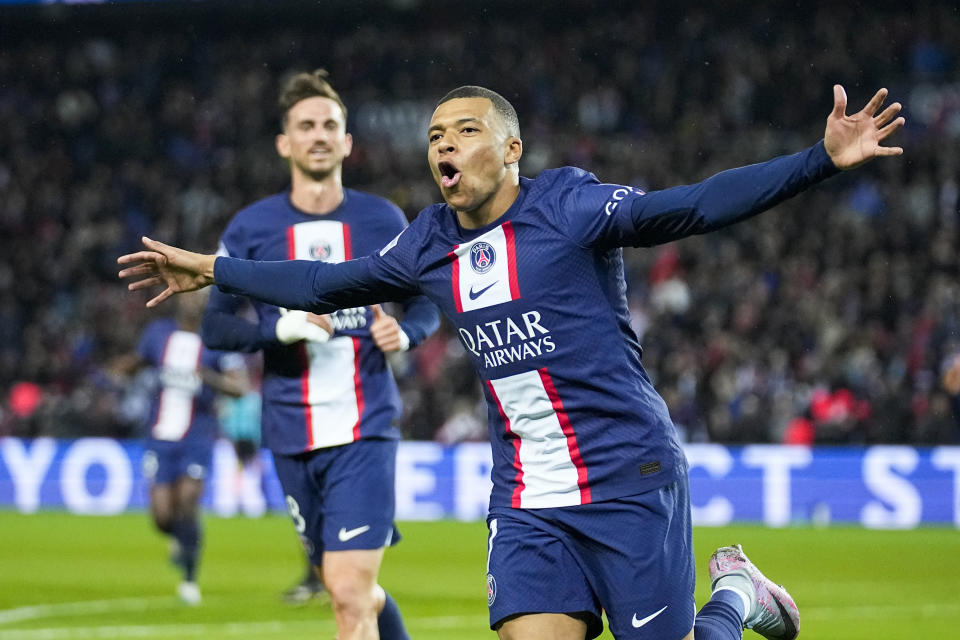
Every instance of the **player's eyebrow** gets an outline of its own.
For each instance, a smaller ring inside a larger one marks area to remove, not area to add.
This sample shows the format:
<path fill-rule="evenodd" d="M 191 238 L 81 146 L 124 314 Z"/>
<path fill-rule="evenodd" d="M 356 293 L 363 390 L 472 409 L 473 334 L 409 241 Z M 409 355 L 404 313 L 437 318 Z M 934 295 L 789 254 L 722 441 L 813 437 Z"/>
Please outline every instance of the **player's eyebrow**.
<path fill-rule="evenodd" d="M 478 124 L 480 124 L 480 120 L 475 117 L 467 117 L 457 120 L 455 123 L 456 127 L 466 123 L 471 122 Z M 449 127 L 449 125 L 445 126 L 441 123 L 434 123 L 428 130 L 428 134 L 436 130 L 441 130 L 445 129 Z"/>

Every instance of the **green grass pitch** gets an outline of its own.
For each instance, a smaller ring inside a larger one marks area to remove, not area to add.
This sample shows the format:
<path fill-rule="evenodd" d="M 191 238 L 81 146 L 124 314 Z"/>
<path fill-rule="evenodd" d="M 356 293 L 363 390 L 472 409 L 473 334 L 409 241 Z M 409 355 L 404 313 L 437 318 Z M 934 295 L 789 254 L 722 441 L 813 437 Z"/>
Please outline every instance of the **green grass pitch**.
<path fill-rule="evenodd" d="M 206 518 L 206 549 L 199 580 L 205 600 L 199 608 L 182 607 L 173 595 L 178 575 L 166 561 L 166 541 L 151 530 L 144 512 L 114 517 L 81 517 L 49 512 L 29 515 L 0 511 L 0 637 L 4 640 L 56 640 L 114 638 L 333 638 L 334 630 L 330 608 L 314 603 L 294 608 L 280 602 L 279 593 L 299 577 L 302 567 L 292 527 L 284 517 L 273 515 L 259 520 Z M 700 573 L 696 596 L 701 604 L 706 596 L 705 563 L 713 548 L 740 541 L 753 560 L 771 577 L 784 583 L 797 599 L 803 620 L 801 638 L 864 640 L 956 637 L 960 622 L 960 530 L 932 527 L 913 531 L 869 531 L 846 527 L 767 529 L 751 526 L 697 529 L 694 537 Z M 412 636 L 417 640 L 469 640 L 496 637 L 486 628 L 485 529 L 483 523 L 400 523 L 405 540 L 386 554 L 381 581 L 400 604 Z M 744 638 L 760 637 L 748 631 Z"/>

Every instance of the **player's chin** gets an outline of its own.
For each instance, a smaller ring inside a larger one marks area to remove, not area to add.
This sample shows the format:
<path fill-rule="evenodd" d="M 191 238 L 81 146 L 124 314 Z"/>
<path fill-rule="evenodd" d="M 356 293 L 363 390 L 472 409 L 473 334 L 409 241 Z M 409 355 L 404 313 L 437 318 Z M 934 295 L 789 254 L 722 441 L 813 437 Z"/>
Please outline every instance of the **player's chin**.
<path fill-rule="evenodd" d="M 455 189 L 441 188 L 441 193 L 446 203 L 451 207 L 457 210 L 470 210 L 470 199 L 464 194 L 459 192 Z"/>
<path fill-rule="evenodd" d="M 327 165 L 325 166 L 308 166 L 303 172 L 313 180 L 318 182 L 324 180 L 331 175 L 336 167 Z"/>

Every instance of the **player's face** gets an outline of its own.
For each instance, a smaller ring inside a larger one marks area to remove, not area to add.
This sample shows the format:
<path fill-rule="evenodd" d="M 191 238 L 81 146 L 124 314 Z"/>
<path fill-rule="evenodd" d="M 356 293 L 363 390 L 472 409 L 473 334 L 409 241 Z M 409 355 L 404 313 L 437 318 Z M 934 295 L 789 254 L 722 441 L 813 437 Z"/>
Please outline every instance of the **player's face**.
<path fill-rule="evenodd" d="M 428 131 L 429 144 L 428 162 L 435 181 L 439 186 L 446 202 L 458 212 L 482 212 L 506 185 L 509 165 L 519 160 L 519 154 L 518 139 L 508 135 L 506 128 L 489 99 L 479 98 L 455 98 L 441 104 L 433 114 Z"/>
<path fill-rule="evenodd" d="M 311 97 L 296 103 L 288 112 L 284 132 L 277 137 L 277 149 L 280 156 L 290 161 L 292 171 L 298 172 L 314 180 L 319 181 L 341 170 L 344 158 L 350 154 L 352 147 L 352 138 L 345 130 L 345 119 L 341 107 L 332 99 L 321 97 Z"/>

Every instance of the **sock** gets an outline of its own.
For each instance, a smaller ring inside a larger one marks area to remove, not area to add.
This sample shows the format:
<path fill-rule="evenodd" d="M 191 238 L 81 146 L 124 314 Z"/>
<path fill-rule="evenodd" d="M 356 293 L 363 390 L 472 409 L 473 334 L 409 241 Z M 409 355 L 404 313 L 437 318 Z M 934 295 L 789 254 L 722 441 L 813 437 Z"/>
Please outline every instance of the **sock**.
<path fill-rule="evenodd" d="M 172 533 L 180 545 L 180 557 L 184 572 L 184 579 L 189 582 L 194 582 L 197 565 L 201 533 L 198 521 L 191 519 L 177 521 L 173 527 Z"/>
<path fill-rule="evenodd" d="M 697 613 L 694 624 L 695 636 L 697 640 L 738 640 L 742 638 L 744 617 L 741 613 L 743 606 L 743 601 L 734 589 L 725 589 L 715 591 L 708 602 Z"/>
<path fill-rule="evenodd" d="M 719 592 L 726 591 L 737 595 L 741 602 L 742 606 L 742 617 L 745 622 L 751 608 L 751 597 L 741 589 L 735 586 L 729 585 L 718 586 L 714 590 L 711 599 Z M 731 600 L 731 604 L 736 604 L 735 601 Z"/>
<path fill-rule="evenodd" d="M 715 594 L 719 591 L 724 590 L 729 590 L 736 594 L 741 598 L 744 609 L 743 619 L 746 623 L 751 611 L 751 607 L 756 597 L 756 592 L 755 587 L 750 577 L 744 572 L 730 572 L 718 578 L 712 585 L 712 593 Z"/>
<path fill-rule="evenodd" d="M 321 582 L 318 573 L 319 567 L 315 567 L 307 556 L 306 563 L 306 570 L 302 584 L 313 587 L 318 586 Z"/>
<path fill-rule="evenodd" d="M 378 627 L 381 640 L 411 640 L 406 630 L 398 607 L 396 603 L 388 593 L 384 591 L 385 597 L 385 603 L 383 608 L 378 617 Z"/>

